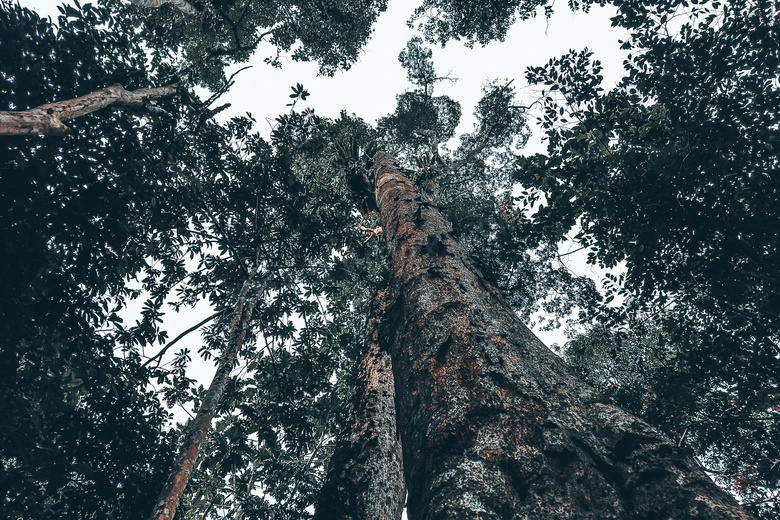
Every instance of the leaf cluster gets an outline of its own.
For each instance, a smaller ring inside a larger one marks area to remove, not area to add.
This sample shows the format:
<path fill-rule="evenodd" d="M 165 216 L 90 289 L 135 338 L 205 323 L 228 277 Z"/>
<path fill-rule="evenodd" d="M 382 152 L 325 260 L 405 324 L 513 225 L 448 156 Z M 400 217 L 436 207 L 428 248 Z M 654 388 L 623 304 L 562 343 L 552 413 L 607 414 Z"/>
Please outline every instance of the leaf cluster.
<path fill-rule="evenodd" d="M 165 116 L 121 111 L 90 115 L 73 122 L 73 132 L 62 138 L 17 137 L 4 139 L 5 152 L 0 167 L 0 235 L 6 252 L 0 261 L 0 389 L 2 430 L 0 434 L 0 453 L 3 511 L 8 517 L 45 518 L 136 517 L 147 512 L 173 452 L 173 439 L 162 430 L 168 415 L 153 393 L 146 388 L 148 375 L 136 354 L 116 352 L 104 331 L 122 322 L 118 312 L 131 292 L 126 286 L 126 276 L 143 268 L 144 258 L 134 252 L 167 248 L 172 231 L 184 224 L 175 208 L 177 195 L 163 160 L 177 138 L 176 126 Z M 57 26 L 16 4 L 0 3 L 0 39 L 3 43 L 0 101 L 4 110 L 26 109 L 48 102 L 75 97 L 118 82 L 131 88 L 151 86 L 153 79 L 144 73 L 144 49 L 115 29 L 116 19 L 109 10 L 91 5 L 63 8 Z M 167 112 L 176 114 L 176 106 L 164 103 Z"/>
<path fill-rule="evenodd" d="M 290 2 L 271 1 L 258 3 L 247 0 L 214 0 L 197 4 L 202 14 L 196 18 L 184 16 L 168 5 L 152 10 L 121 3 L 117 0 L 106 0 L 106 4 L 130 24 L 134 33 L 145 42 L 150 50 L 152 68 L 165 68 L 172 74 L 188 82 L 205 86 L 215 91 L 225 82 L 224 70 L 228 66 L 245 62 L 252 56 L 262 43 L 270 43 L 273 52 L 266 57 L 266 62 L 279 67 L 287 53 L 296 61 L 314 61 L 319 63 L 321 73 L 331 75 L 338 69 L 348 69 L 358 57 L 360 50 L 369 37 L 373 23 L 386 6 L 386 0 L 313 1 L 301 0 Z"/>
<path fill-rule="evenodd" d="M 698 398 L 682 405 L 689 417 L 709 417 L 691 424 L 688 435 L 701 457 L 722 471 L 723 479 L 760 517 L 775 518 L 774 500 L 780 483 L 764 461 L 777 459 L 777 446 L 765 434 L 775 430 L 776 421 L 763 419 L 780 398 L 777 392 L 780 271 L 777 156 L 779 92 L 776 81 L 778 62 L 777 18 L 761 7 L 679 2 L 618 2 L 619 13 L 612 22 L 630 30 L 630 38 L 624 42 L 626 76 L 618 86 L 606 92 L 601 85 L 600 66 L 589 51 L 573 52 L 527 72 L 529 82 L 545 88 L 539 120 L 549 140 L 548 154 L 518 160 L 516 179 L 527 187 L 523 202 L 534 209 L 538 231 L 555 241 L 571 231 L 581 245 L 590 247 L 589 261 L 603 267 L 624 269 L 607 284 L 607 300 L 617 303 L 602 313 L 606 323 L 633 325 L 630 317 L 644 315 L 671 343 L 685 381 Z M 669 430 L 683 431 L 682 422 Z M 674 403 L 674 392 L 665 397 Z M 731 486 L 737 476 L 741 485 Z"/>

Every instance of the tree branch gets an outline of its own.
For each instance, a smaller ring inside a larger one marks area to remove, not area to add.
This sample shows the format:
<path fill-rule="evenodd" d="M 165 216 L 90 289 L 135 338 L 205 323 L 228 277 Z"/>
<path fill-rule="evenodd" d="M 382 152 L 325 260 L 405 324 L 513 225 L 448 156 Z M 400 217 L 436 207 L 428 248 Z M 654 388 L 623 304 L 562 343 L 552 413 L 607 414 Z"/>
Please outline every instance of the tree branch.
<path fill-rule="evenodd" d="M 46 104 L 26 111 L 0 111 L 0 135 L 64 135 L 70 132 L 70 128 L 62 122 L 76 118 L 112 105 L 124 106 L 143 107 L 147 100 L 170 97 L 179 94 L 178 84 L 171 84 L 166 86 L 128 91 L 121 85 L 114 85 L 77 98 Z"/>
<path fill-rule="evenodd" d="M 142 366 L 143 369 L 155 360 L 160 360 L 164 353 L 168 350 L 176 343 L 188 334 L 196 330 L 221 314 L 223 311 L 218 311 L 181 333 L 174 339 L 164 346 L 160 352 L 146 361 Z"/>

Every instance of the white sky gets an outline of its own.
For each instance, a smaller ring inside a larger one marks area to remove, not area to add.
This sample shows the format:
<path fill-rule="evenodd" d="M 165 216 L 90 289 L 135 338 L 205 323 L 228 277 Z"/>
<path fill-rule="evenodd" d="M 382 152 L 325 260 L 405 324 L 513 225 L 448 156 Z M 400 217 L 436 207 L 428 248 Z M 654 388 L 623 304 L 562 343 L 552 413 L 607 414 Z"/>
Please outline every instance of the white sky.
<path fill-rule="evenodd" d="M 411 87 L 397 58 L 409 39 L 417 33 L 405 24 L 417 4 L 416 0 L 390 0 L 388 10 L 381 15 L 359 61 L 348 71 L 339 72 L 333 77 L 318 77 L 316 64 L 286 61 L 280 70 L 265 65 L 259 56 L 253 68 L 240 73 L 228 99 L 234 106 L 220 116 L 225 118 L 249 111 L 259 120 L 286 112 L 292 85 L 301 82 L 312 95 L 301 107 L 312 107 L 320 116 L 337 117 L 343 108 L 371 123 L 395 110 L 395 96 Z M 451 42 L 444 48 L 432 46 L 434 63 L 437 73 L 442 76 L 448 73 L 458 79 L 458 83 L 441 82 L 436 87 L 436 95 L 448 95 L 462 104 L 463 116 L 458 134 L 470 131 L 474 122 L 472 111 L 482 94 L 482 87 L 488 80 L 498 78 L 513 79 L 522 104 L 535 100 L 536 95 L 525 87 L 524 72 L 528 66 L 542 64 L 573 49 L 592 48 L 604 66 L 605 85 L 609 86 L 621 78 L 623 56 L 618 43 L 622 33 L 611 27 L 610 18 L 615 9 L 595 7 L 587 14 L 571 11 L 563 4 L 549 21 L 542 17 L 515 23 L 505 41 L 471 49 L 458 42 Z M 536 131 L 527 151 L 543 151 Z M 262 133 L 270 133 L 268 123 L 257 127 Z M 269 45 L 264 56 L 274 53 Z"/>

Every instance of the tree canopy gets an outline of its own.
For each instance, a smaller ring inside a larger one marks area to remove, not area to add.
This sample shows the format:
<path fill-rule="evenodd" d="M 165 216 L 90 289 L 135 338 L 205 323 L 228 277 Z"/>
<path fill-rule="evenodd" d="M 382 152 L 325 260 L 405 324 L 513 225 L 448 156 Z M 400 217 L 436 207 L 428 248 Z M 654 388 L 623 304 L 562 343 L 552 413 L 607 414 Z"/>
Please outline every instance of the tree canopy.
<path fill-rule="evenodd" d="M 7 0 L 0 0 L 0 110 L 22 111 L 120 84 L 130 90 L 180 84 L 179 94 L 134 107 L 107 108 L 69 121 L 71 132 L 62 136 L 0 136 L 5 152 L 0 160 L 0 237 L 7 250 L 0 260 L 0 459 L 3 508 L 13 518 L 128 518 L 149 515 L 187 427 L 173 422 L 171 410 L 198 407 L 206 392 L 189 371 L 193 353 L 210 362 L 227 350 L 233 309 L 249 273 L 257 270 L 256 302 L 236 371 L 230 376 L 177 517 L 305 518 L 311 514 L 355 379 L 371 295 L 388 279 L 382 247 L 359 229 L 378 226 L 375 214 L 358 212 L 359 177 L 375 150 L 391 152 L 433 196 L 457 237 L 522 318 L 540 314 L 550 327 L 567 321 L 577 332 L 561 353 L 588 382 L 692 450 L 715 479 L 762 519 L 778 518 L 780 397 L 779 216 L 777 171 L 780 43 L 777 11 L 767 3 L 614 0 L 614 25 L 627 29 L 625 75 L 616 87 L 603 87 L 599 62 L 584 48 L 528 70 L 525 81 L 544 89 L 539 99 L 518 101 L 519 77 L 490 82 L 475 110 L 474 131 L 455 137 L 462 110 L 458 101 L 435 93 L 441 80 L 426 44 L 462 39 L 474 46 L 503 38 L 511 25 L 551 9 L 546 2 L 449 2 L 424 0 L 415 13 L 422 32 L 399 53 L 411 87 L 398 95 L 396 109 L 373 125 L 344 110 L 339 118 L 326 119 L 303 107 L 309 94 L 300 83 L 292 88 L 290 111 L 276 117 L 270 138 L 261 137 L 250 114 L 218 124 L 216 102 L 232 83 L 225 71 L 256 56 L 277 67 L 283 54 L 317 62 L 325 75 L 355 62 L 385 1 L 254 2 L 239 0 L 190 2 L 194 15 L 169 3 L 156 10 L 115 0 L 63 6 L 56 23 Z M 601 296 L 592 280 L 572 274 L 561 260 L 558 246 L 572 235 L 592 263 L 609 270 Z M 208 309 L 196 342 L 170 340 L 167 319 L 196 305 Z M 524 157 L 522 149 L 535 123 L 546 134 L 548 153 Z M 140 297 L 144 303 L 136 322 L 122 322 L 129 304 Z M 569 2 L 573 9 L 588 9 L 588 2 Z"/>
<path fill-rule="evenodd" d="M 582 369 L 604 386 L 631 384 L 635 391 L 648 387 L 656 407 L 648 416 L 694 449 L 723 484 L 740 493 L 755 511 L 773 511 L 777 490 L 777 419 L 778 328 L 777 199 L 777 97 L 778 45 L 776 16 L 761 5 L 737 6 L 718 3 L 616 3 L 619 13 L 612 22 L 628 29 L 626 75 L 618 87 L 602 89 L 599 65 L 585 49 L 528 71 L 527 80 L 546 89 L 540 122 L 549 140 L 548 154 L 519 160 L 516 179 L 529 188 L 521 202 L 538 210 L 533 217 L 550 239 L 571 232 L 581 244 L 589 247 L 589 261 L 606 268 L 624 267 L 607 280 L 606 301 L 615 303 L 602 311 L 602 321 L 613 329 L 605 343 L 603 328 L 569 347 L 578 360 L 600 358 L 605 348 L 630 350 L 652 359 L 637 380 L 636 361 L 625 358 L 625 373 L 602 374 L 603 362 L 582 364 Z M 637 408 L 650 394 L 621 401 Z"/>

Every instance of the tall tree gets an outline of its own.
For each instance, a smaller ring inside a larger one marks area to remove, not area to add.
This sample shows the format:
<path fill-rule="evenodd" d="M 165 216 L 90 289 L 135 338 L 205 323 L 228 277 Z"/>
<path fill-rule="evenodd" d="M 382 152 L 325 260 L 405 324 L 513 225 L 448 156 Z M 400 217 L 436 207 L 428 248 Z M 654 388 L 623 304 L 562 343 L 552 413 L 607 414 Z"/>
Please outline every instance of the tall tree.
<path fill-rule="evenodd" d="M 349 116 L 326 122 L 307 110 L 279 116 L 270 143 L 251 133 L 252 118 L 236 118 L 223 126 L 203 122 L 185 139 L 161 117 L 135 121 L 115 112 L 74 120 L 74 132 L 63 141 L 17 140 L 2 174 L 11 213 L 1 222 L 11 245 L 44 261 L 30 264 L 7 259 L 11 299 L 3 301 L 10 378 L 2 390 L 14 405 L 7 417 L 14 428 L 3 435 L 3 463 L 16 477 L 3 482 L 12 508 L 21 516 L 131 516 L 154 500 L 172 438 L 185 429 L 163 433 L 164 414 L 149 386 L 156 382 L 167 405 L 199 403 L 207 395 L 187 378 L 188 349 L 180 350 L 169 367 L 140 363 L 144 349 L 167 339 L 160 322 L 170 296 L 175 309 L 208 299 L 217 310 L 199 353 L 207 358 L 226 352 L 231 302 L 253 264 L 269 275 L 247 332 L 245 353 L 237 358 L 248 375 L 227 379 L 214 426 L 217 434 L 204 442 L 202 465 L 192 473 L 191 492 L 183 498 L 180 515 L 301 518 L 314 500 L 332 435 L 344 422 L 343 401 L 353 380 L 366 399 L 355 399 L 349 424 L 363 423 L 343 438 L 332 468 L 342 467 L 341 482 L 329 487 L 355 511 L 369 511 L 380 480 L 366 482 L 366 474 L 383 474 L 391 489 L 382 510 L 396 516 L 403 498 L 394 422 L 401 433 L 413 515 L 533 514 L 534 497 L 545 515 L 588 517 L 583 504 L 597 504 L 603 516 L 664 515 L 745 518 L 732 502 L 717 493 L 682 450 L 597 396 L 531 337 L 498 295 L 496 284 L 524 316 L 552 289 L 572 282 L 561 269 L 551 269 L 556 244 L 524 231 L 510 198 L 509 148 L 526 131 L 508 81 L 491 86 L 477 109 L 480 123 L 449 159 L 437 144 L 451 135 L 461 110 L 454 101 L 432 95 L 437 78 L 419 41 L 402 55 L 416 90 L 399 97 L 398 109 L 374 130 Z M 43 38 L 6 38 L 29 63 L 4 78 L 7 109 L 26 109 L 119 83 L 137 89 L 165 83 L 174 72 L 188 80 L 223 89 L 225 64 L 244 60 L 266 36 L 286 50 L 301 40 L 298 57 L 322 59 L 325 72 L 352 61 L 382 3 L 255 4 L 238 2 L 191 3 L 201 14 L 187 17 L 165 5 L 158 12 L 112 3 L 117 19 L 105 8 L 65 8 L 62 33 L 7 3 L 2 28 L 9 34 L 40 34 Z M 361 153 L 340 157 L 339 150 L 369 148 L 374 140 L 417 169 L 405 176 L 382 156 L 379 208 L 393 263 L 388 270 L 375 243 L 359 235 L 357 222 L 379 234 L 379 223 L 351 208 L 346 194 L 367 189 L 349 182 Z M 477 41 L 501 36 L 515 14 L 530 15 L 536 3 L 427 3 L 441 9 L 431 20 L 458 20 L 457 25 L 436 25 L 439 36 L 458 37 L 477 31 Z M 121 303 L 140 292 L 125 285 L 127 275 L 138 276 L 149 296 L 137 326 L 124 328 L 101 301 Z M 137 454 L 121 447 L 127 438 L 110 439 L 108 417 L 130 417 L 123 426 L 143 439 Z M 373 306 L 364 353 L 357 347 L 369 293 L 387 285 Z M 128 390 L 122 405 L 101 399 L 119 373 Z M 111 355 L 111 343 L 94 329 L 108 321 L 114 329 L 110 339 L 123 347 L 126 359 Z M 351 456 L 361 448 L 368 458 L 381 454 L 371 473 L 360 475 L 363 460 Z M 592 298 L 578 296 L 550 302 L 557 312 Z M 33 96 L 15 87 L 21 77 L 43 86 Z M 55 472 L 44 466 L 46 448 L 59 452 Z M 122 462 L 109 466 L 100 450 L 108 445 Z M 153 479 L 136 486 L 150 460 L 155 464 Z M 375 431 L 364 429 L 375 411 L 384 412 Z M 478 250 L 476 263 L 467 257 L 458 240 Z M 151 78 L 142 73 L 147 55 L 158 74 Z M 647 499 L 663 492 L 674 499 L 660 505 Z M 102 133 L 97 140 L 80 131 L 91 124 Z M 677 477 L 691 486 L 673 490 L 666 485 Z M 127 35 L 142 35 L 147 46 L 132 45 Z M 26 418 L 46 418 L 44 427 L 26 425 Z M 116 34 L 94 28 L 114 24 L 121 22 Z M 495 442 L 495 432 L 506 432 L 506 447 Z M 531 168 L 516 175 L 537 181 Z M 438 209 L 447 213 L 453 228 L 446 227 Z M 393 384 L 389 380 L 388 357 L 393 357 Z M 336 46 L 330 35 L 350 36 Z M 61 89 L 59 75 L 74 83 Z M 36 219 L 27 221 L 31 200 Z M 67 53 L 49 53 L 60 43 Z M 69 366 L 57 361 L 65 350 Z M 117 504 L 109 499 L 122 488 Z"/>
<path fill-rule="evenodd" d="M 544 88 L 539 119 L 549 141 L 548 154 L 518 161 L 515 178 L 525 188 L 518 211 L 526 215 L 523 234 L 544 235 L 552 244 L 571 234 L 590 252 L 588 260 L 609 269 L 623 262 L 626 269 L 605 280 L 607 302 L 620 303 L 602 308 L 601 319 L 612 326 L 614 336 L 603 346 L 594 340 L 605 337 L 599 327 L 571 347 L 578 350 L 587 345 L 595 359 L 616 345 L 632 343 L 647 350 L 627 349 L 644 358 L 662 360 L 653 378 L 673 383 L 666 391 L 652 380 L 643 385 L 655 389 L 650 410 L 664 402 L 669 415 L 656 408 L 647 418 L 692 447 L 720 484 L 741 496 L 747 508 L 763 517 L 776 519 L 780 486 L 777 461 L 778 389 L 777 228 L 776 181 L 778 20 L 776 6 L 762 2 L 745 4 L 649 0 L 636 2 L 615 1 L 613 24 L 630 32 L 621 47 L 627 51 L 626 75 L 617 87 L 602 91 L 600 66 L 589 51 L 576 51 L 528 71 L 528 82 Z M 489 3 L 476 8 L 468 3 L 426 0 L 418 11 L 426 38 L 442 42 L 463 38 L 472 43 L 501 39 L 515 19 L 534 15 L 536 6 L 528 2 Z M 632 380 L 636 375 L 635 362 L 620 354 L 625 362 L 620 380 Z M 569 2 L 569 6 L 587 9 L 592 2 Z M 582 367 L 591 377 L 603 368 Z M 642 408 L 645 395 L 631 406 Z"/>
<path fill-rule="evenodd" d="M 732 497 L 717 488 L 691 456 L 659 432 L 616 406 L 583 382 L 521 323 L 494 285 L 488 281 L 453 235 L 432 199 L 420 191 L 390 155 L 380 152 L 375 158 L 376 197 L 388 250 L 390 268 L 388 289 L 378 297 L 383 323 L 377 336 L 381 351 L 390 352 L 396 396 L 394 400 L 407 486 L 409 516 L 422 519 L 462 517 L 489 518 L 539 517 L 590 518 L 749 518 Z M 340 445 L 352 457 L 385 437 L 387 408 L 378 406 L 368 428 L 377 428 L 377 435 L 365 437 L 366 446 Z M 369 450 L 364 466 L 372 474 L 399 466 L 392 459 Z M 356 502 L 383 495 L 373 489 L 355 485 Z M 397 504 L 403 488 L 389 485 L 382 500 Z M 353 509 L 332 510 L 321 518 L 354 518 Z M 366 419 L 355 414 L 355 430 L 365 429 Z M 337 451 L 333 458 L 338 463 L 345 454 Z"/>

